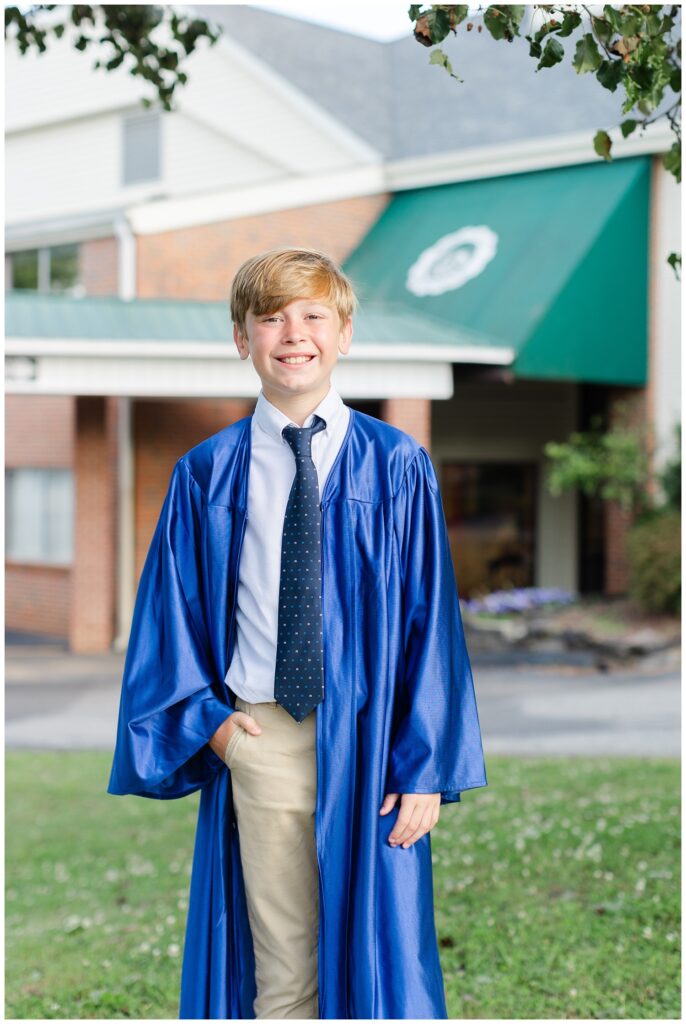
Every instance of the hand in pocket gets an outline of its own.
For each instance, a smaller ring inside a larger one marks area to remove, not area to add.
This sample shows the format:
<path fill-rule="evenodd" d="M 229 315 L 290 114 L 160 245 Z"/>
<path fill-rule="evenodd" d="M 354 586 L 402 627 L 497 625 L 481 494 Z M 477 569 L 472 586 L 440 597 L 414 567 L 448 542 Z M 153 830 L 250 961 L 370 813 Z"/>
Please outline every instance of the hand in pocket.
<path fill-rule="evenodd" d="M 236 734 L 242 730 L 258 735 L 261 731 L 261 727 L 252 716 L 244 712 L 236 710 L 226 718 L 210 739 L 209 744 L 211 748 L 220 758 L 224 758 L 225 753 L 228 743 Z"/>
<path fill-rule="evenodd" d="M 239 711 L 235 711 L 228 719 L 225 747 L 222 756 L 224 761 L 228 765 L 230 754 L 242 731 L 255 735 L 259 735 L 262 731 L 261 727 L 254 717 L 246 712 Z"/>
<path fill-rule="evenodd" d="M 229 739 L 236 728 L 242 728 L 246 731 L 254 735 L 259 735 L 263 730 L 254 717 L 247 713 L 237 710 L 230 716 L 228 724 L 231 731 L 226 738 Z"/>

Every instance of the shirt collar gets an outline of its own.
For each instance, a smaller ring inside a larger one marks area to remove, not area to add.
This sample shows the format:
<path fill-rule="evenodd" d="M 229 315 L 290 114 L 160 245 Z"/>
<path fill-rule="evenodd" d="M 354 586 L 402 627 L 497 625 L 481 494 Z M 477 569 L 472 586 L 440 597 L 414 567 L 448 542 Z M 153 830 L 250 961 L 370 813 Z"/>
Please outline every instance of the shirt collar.
<path fill-rule="evenodd" d="M 267 400 L 261 388 L 257 401 L 253 416 L 255 422 L 270 436 L 284 444 L 288 443 L 282 435 L 283 428 L 289 424 L 298 426 L 289 417 Z M 312 426 L 314 414 L 321 417 L 326 423 L 326 428 L 320 432 L 330 437 L 333 429 L 344 412 L 345 407 L 341 397 L 332 384 L 327 394 L 304 422 L 305 427 Z"/>

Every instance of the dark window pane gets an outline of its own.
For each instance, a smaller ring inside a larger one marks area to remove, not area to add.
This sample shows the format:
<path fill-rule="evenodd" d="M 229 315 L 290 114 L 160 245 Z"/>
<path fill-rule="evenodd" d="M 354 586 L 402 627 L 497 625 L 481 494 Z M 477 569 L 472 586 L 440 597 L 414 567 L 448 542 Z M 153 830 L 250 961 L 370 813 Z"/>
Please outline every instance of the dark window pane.
<path fill-rule="evenodd" d="M 50 291 L 61 292 L 72 288 L 79 282 L 79 244 L 71 244 L 50 247 Z"/>
<path fill-rule="evenodd" d="M 532 463 L 481 463 L 477 464 L 448 462 L 441 465 L 442 492 L 459 593 L 462 598 L 475 597 L 498 589 L 533 586 L 534 577 L 536 487 L 536 465 Z"/>
<path fill-rule="evenodd" d="M 11 254 L 12 272 L 11 276 L 12 278 L 11 288 L 15 289 L 26 289 L 37 290 L 38 286 L 38 250 L 25 250 L 27 251 L 16 252 Z"/>

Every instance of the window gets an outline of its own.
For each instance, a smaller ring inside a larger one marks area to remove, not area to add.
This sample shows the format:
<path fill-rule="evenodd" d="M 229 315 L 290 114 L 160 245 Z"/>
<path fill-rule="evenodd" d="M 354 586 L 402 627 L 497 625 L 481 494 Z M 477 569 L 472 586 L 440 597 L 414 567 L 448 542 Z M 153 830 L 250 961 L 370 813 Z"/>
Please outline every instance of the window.
<path fill-rule="evenodd" d="M 80 282 L 79 247 L 78 243 L 73 243 L 35 249 L 18 251 L 7 254 L 5 280 L 7 290 L 35 290 L 41 292 L 69 294 L 76 296 L 83 294 L 83 288 Z"/>
<path fill-rule="evenodd" d="M 50 291 L 55 292 L 67 292 L 78 283 L 79 273 L 79 250 L 78 245 L 61 245 L 49 248 L 49 269 Z"/>
<path fill-rule="evenodd" d="M 533 586 L 535 574 L 535 531 L 537 480 L 537 465 L 529 462 L 481 462 L 441 462 L 441 488 L 460 597 L 473 597 L 502 588 Z"/>
<path fill-rule="evenodd" d="M 158 180 L 160 176 L 160 117 L 158 111 L 148 114 L 132 115 L 123 120 L 123 158 L 122 179 L 124 186 Z"/>
<path fill-rule="evenodd" d="M 10 267 L 10 289 L 38 289 L 38 250 L 29 250 L 10 254 L 8 258 Z"/>
<path fill-rule="evenodd" d="M 50 469 L 20 468 L 6 470 L 5 515 L 6 557 L 16 561 L 66 565 L 73 561 L 73 517 L 74 513 L 73 472 L 68 469 Z"/>

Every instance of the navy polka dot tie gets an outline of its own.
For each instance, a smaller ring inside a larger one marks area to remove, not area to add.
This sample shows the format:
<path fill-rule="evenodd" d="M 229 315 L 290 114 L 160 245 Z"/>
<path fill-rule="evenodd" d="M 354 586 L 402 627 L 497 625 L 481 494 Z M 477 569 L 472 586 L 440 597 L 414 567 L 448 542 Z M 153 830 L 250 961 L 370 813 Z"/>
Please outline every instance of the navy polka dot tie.
<path fill-rule="evenodd" d="M 318 476 L 311 454 L 312 436 L 326 427 L 325 421 L 316 414 L 312 426 L 300 428 L 288 425 L 281 432 L 295 454 L 296 472 L 285 512 L 282 543 L 277 650 L 275 676 L 275 700 L 300 723 L 323 698 L 323 636 L 321 594 L 321 518 Z"/>

